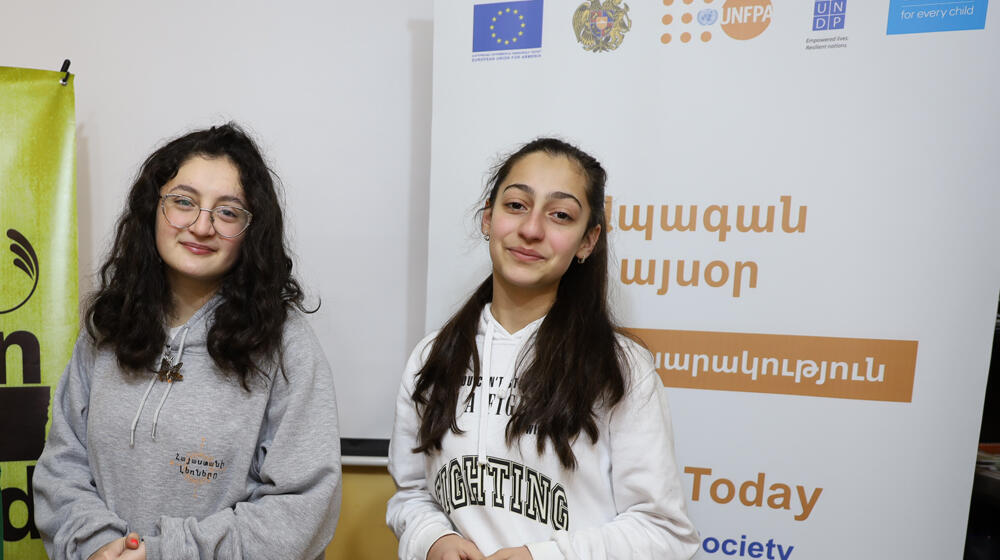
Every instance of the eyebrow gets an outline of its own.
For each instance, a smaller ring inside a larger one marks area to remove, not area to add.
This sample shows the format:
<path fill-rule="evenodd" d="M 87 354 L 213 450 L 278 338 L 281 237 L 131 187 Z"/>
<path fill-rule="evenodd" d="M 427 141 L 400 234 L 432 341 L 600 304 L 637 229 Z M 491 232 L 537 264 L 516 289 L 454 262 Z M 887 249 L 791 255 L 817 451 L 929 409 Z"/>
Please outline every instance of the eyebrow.
<path fill-rule="evenodd" d="M 248 206 L 243 200 L 236 196 L 230 195 L 222 195 L 217 200 L 217 204 L 220 202 L 234 202 L 244 207 Z M 200 196 L 200 192 L 196 188 L 183 184 L 177 184 L 170 191 L 181 190 L 191 194 Z"/>
<path fill-rule="evenodd" d="M 583 207 L 579 199 L 573 195 L 569 193 L 561 191 L 556 191 L 549 194 L 547 198 L 551 199 L 572 200 L 582 209 Z M 527 185 L 518 183 L 514 183 L 505 187 L 503 192 L 505 192 L 509 189 L 514 188 L 522 191 L 534 196 L 535 192 L 533 188 Z"/>

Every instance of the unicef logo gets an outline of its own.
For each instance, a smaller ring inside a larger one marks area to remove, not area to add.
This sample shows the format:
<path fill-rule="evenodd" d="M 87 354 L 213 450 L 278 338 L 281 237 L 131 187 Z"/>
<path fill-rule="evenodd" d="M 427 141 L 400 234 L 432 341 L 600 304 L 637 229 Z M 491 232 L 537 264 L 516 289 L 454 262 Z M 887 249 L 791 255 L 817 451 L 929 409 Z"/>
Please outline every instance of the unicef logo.
<path fill-rule="evenodd" d="M 5 234 L 12 242 L 9 247 L 10 252 L 14 255 L 13 261 L 0 260 L 0 314 L 8 313 L 16 310 L 25 304 L 32 296 L 37 288 L 39 277 L 39 262 L 34 249 L 25 236 L 15 229 L 8 229 Z M 19 271 L 9 268 L 10 261 Z"/>

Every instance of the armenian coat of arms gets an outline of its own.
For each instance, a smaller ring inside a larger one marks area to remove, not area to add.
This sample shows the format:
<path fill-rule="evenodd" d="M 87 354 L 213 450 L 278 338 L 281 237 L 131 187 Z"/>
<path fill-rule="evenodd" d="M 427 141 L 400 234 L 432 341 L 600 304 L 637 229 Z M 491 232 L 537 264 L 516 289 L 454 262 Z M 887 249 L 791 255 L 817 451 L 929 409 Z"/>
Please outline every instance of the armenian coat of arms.
<path fill-rule="evenodd" d="M 624 39 L 625 34 L 631 29 L 631 21 L 628 15 L 629 7 L 620 0 L 590 0 L 580 5 L 573 14 L 573 27 L 577 40 L 584 46 L 585 50 L 596 52 L 608 51 L 617 49 Z"/>

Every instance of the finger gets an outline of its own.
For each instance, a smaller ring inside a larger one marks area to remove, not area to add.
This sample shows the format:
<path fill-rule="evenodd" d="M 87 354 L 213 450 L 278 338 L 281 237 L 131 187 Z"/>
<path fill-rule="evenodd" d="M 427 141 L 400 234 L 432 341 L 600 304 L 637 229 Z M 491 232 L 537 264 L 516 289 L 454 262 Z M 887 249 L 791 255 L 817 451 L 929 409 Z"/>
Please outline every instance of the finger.
<path fill-rule="evenodd" d="M 466 560 L 486 560 L 485 556 L 472 541 L 467 540 L 464 544 L 463 549 L 464 555 Z"/>
<path fill-rule="evenodd" d="M 146 551 L 144 543 L 140 543 L 140 547 L 135 550 L 126 550 L 117 560 L 146 560 Z"/>
<path fill-rule="evenodd" d="M 117 539 L 104 545 L 88 557 L 88 560 L 106 560 L 119 554 L 113 550 L 121 542 Z"/>
<path fill-rule="evenodd" d="M 136 532 L 132 532 L 125 536 L 124 543 L 126 549 L 135 550 L 139 548 L 140 542 L 139 536 Z"/>

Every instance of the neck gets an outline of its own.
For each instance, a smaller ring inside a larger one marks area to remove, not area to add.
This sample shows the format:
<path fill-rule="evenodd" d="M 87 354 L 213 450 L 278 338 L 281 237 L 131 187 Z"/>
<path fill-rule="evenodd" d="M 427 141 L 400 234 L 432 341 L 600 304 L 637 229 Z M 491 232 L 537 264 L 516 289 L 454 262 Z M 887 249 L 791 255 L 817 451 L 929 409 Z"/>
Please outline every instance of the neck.
<path fill-rule="evenodd" d="M 491 305 L 491 311 L 493 316 L 508 333 L 514 333 L 520 330 L 530 323 L 544 316 L 554 304 L 558 285 L 551 289 L 539 291 L 528 291 L 518 288 L 505 285 L 494 276 L 493 283 L 493 297 Z"/>
<path fill-rule="evenodd" d="M 176 327 L 184 324 L 206 303 L 218 292 L 219 283 L 211 283 L 170 276 L 169 281 L 172 298 L 172 307 L 168 321 L 170 327 Z"/>

